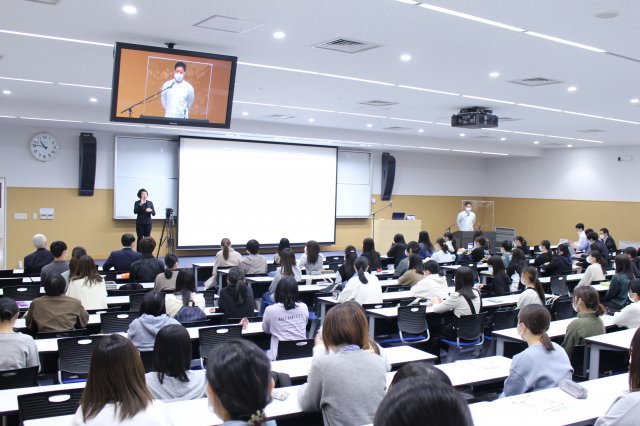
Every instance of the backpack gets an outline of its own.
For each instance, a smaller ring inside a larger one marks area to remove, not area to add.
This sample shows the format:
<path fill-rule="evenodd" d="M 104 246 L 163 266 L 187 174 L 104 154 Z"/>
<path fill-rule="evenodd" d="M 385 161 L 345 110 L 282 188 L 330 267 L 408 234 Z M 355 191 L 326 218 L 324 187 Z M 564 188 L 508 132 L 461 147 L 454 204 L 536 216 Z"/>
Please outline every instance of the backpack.
<path fill-rule="evenodd" d="M 175 317 L 176 320 L 181 323 L 187 323 L 192 322 L 203 321 L 207 319 L 206 315 L 200 308 L 196 306 L 193 300 L 190 300 L 187 305 L 183 306 L 178 312 Z"/>

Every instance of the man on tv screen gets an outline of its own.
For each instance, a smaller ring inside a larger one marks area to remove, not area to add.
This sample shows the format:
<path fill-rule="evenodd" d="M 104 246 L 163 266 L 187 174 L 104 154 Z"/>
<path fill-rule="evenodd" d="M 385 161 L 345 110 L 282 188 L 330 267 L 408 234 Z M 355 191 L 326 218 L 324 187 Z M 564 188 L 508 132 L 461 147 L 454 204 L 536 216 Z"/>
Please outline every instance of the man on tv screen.
<path fill-rule="evenodd" d="M 192 85 L 184 80 L 187 67 L 185 63 L 178 61 L 174 67 L 174 78 L 164 83 L 161 99 L 162 104 L 165 110 L 165 117 L 174 118 L 180 118 L 187 119 L 190 108 L 194 101 L 194 90 Z"/>

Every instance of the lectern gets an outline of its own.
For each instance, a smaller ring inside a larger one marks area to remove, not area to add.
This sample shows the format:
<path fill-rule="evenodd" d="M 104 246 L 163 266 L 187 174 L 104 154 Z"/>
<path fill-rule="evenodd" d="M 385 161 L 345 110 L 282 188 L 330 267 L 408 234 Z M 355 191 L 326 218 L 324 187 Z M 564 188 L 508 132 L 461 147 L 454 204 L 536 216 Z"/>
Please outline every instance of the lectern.
<path fill-rule="evenodd" d="M 373 226 L 373 236 L 376 248 L 381 254 L 385 254 L 393 241 L 394 234 L 400 233 L 404 235 L 406 241 L 417 241 L 419 232 L 421 231 L 421 220 L 399 220 L 379 219 L 374 221 Z"/>

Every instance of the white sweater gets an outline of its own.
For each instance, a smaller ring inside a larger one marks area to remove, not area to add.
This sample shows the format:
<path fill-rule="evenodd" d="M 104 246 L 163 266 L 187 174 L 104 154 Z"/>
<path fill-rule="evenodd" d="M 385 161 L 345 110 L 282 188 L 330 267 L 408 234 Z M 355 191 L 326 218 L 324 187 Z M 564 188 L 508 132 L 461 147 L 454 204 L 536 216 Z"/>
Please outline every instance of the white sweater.
<path fill-rule="evenodd" d="M 519 297 L 517 302 L 516 309 L 520 309 L 525 306 L 532 304 L 538 304 L 542 305 L 542 302 L 538 294 L 535 290 L 531 288 L 527 288 L 524 292 L 521 293 Z"/>
<path fill-rule="evenodd" d="M 435 261 L 438 263 L 446 263 L 451 262 L 455 259 L 453 255 L 449 253 L 445 253 L 444 251 L 440 250 L 435 252 L 431 255 L 430 259 Z"/>
<path fill-rule="evenodd" d="M 111 403 L 105 405 L 103 409 L 94 417 L 84 422 L 81 407 L 79 407 L 74 416 L 72 422 L 73 426 L 89 425 L 94 426 L 111 426 L 115 425 L 138 426 L 171 426 L 173 423 L 169 411 L 164 403 L 153 399 L 146 408 L 145 410 L 140 412 L 132 418 L 127 419 L 121 422 L 115 404 Z"/>
<path fill-rule="evenodd" d="M 85 310 L 107 309 L 107 292 L 104 279 L 95 283 L 89 284 L 87 278 L 72 280 L 67 287 L 66 295 L 78 299 L 81 303 Z"/>
<path fill-rule="evenodd" d="M 357 274 L 348 281 L 344 289 L 340 294 L 337 301 L 340 303 L 351 300 L 355 301 L 361 305 L 366 304 L 379 303 L 383 303 L 382 294 L 382 288 L 377 277 L 366 272 L 365 271 L 365 276 L 368 282 L 366 284 L 361 282 Z"/>
<path fill-rule="evenodd" d="M 614 314 L 613 323 L 618 326 L 623 326 L 629 328 L 635 328 L 640 327 L 640 302 L 635 302 L 637 303 L 632 303 L 623 308 L 621 311 Z"/>
<path fill-rule="evenodd" d="M 590 284 L 594 281 L 601 281 L 605 279 L 605 275 L 600 264 L 595 263 L 588 266 L 583 276 L 576 287 L 592 285 Z"/>
<path fill-rule="evenodd" d="M 432 274 L 427 276 L 412 287 L 411 288 L 411 295 L 417 297 L 427 299 L 437 296 L 445 300 L 449 295 L 448 284 L 445 276 L 441 276 L 437 274 Z"/>

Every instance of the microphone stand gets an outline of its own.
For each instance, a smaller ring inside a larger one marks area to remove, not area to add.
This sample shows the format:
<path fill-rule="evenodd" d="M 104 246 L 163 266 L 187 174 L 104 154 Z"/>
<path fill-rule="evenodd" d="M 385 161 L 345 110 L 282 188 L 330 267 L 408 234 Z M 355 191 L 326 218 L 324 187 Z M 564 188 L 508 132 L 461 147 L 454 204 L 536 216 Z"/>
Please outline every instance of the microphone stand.
<path fill-rule="evenodd" d="M 372 218 L 372 219 L 375 223 L 375 218 L 376 214 L 392 206 L 392 201 L 390 201 L 387 205 L 379 209 L 371 214 Z M 375 242 L 375 227 L 373 226 L 374 224 L 372 223 L 372 238 Z"/>
<path fill-rule="evenodd" d="M 142 100 L 132 105 L 120 112 L 121 114 L 128 111 L 129 115 L 130 119 L 132 115 L 132 109 L 137 106 L 146 102 L 154 97 L 159 95 L 166 91 L 167 90 L 171 89 L 175 83 L 172 83 L 171 85 L 161 90 Z"/>
<path fill-rule="evenodd" d="M 456 221 L 445 229 L 447 232 L 451 232 L 451 228 L 455 226 L 457 226 L 457 221 Z"/>

